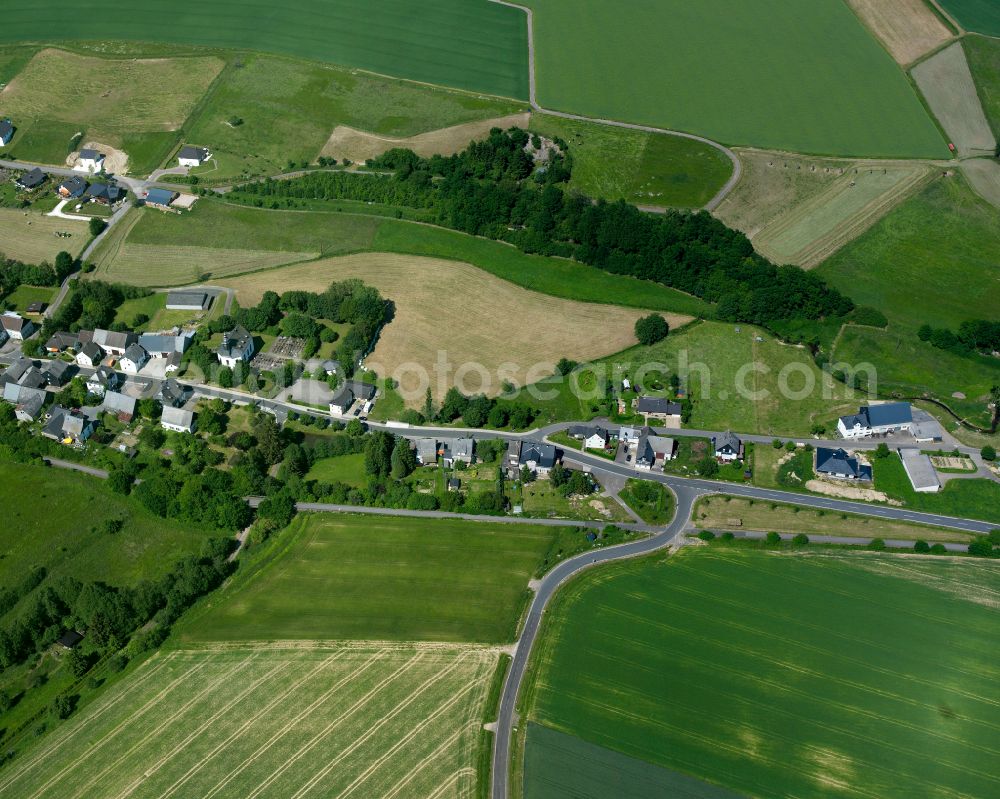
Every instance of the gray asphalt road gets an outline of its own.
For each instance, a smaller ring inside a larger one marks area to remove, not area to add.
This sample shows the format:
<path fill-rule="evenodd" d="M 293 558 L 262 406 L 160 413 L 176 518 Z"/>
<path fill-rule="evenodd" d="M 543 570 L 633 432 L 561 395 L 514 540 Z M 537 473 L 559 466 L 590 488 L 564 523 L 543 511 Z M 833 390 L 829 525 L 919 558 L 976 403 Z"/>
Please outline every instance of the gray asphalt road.
<path fill-rule="evenodd" d="M 52 467 L 76 471 L 83 473 L 102 479 L 108 479 L 108 471 L 95 468 L 65 460 L 50 457 L 46 457 L 42 459 Z"/>
<path fill-rule="evenodd" d="M 524 624 L 502 692 L 495 732 L 491 786 L 491 794 L 494 799 L 504 799 L 508 794 L 508 775 L 510 759 L 510 739 L 517 723 L 516 709 L 519 692 L 534 643 L 536 639 L 546 606 L 558 588 L 569 579 L 588 568 L 615 560 L 647 554 L 667 546 L 681 534 L 689 519 L 694 502 L 700 493 L 695 490 L 685 487 L 677 492 L 678 505 L 675 517 L 669 525 L 650 538 L 617 546 L 585 553 L 558 564 L 539 581 Z"/>
<path fill-rule="evenodd" d="M 742 164 L 735 152 L 723 145 L 705 137 L 678 131 L 602 118 L 596 118 L 542 108 L 537 99 L 537 88 L 533 12 L 530 8 L 503 0 L 490 0 L 492 2 L 521 10 L 526 14 L 528 39 L 529 101 L 532 108 L 537 112 L 567 119 L 594 123 L 689 139 L 708 145 L 722 152 L 732 162 L 733 172 L 729 179 L 710 201 L 704 206 L 705 210 L 712 211 L 719 205 L 738 183 L 742 174 Z"/>

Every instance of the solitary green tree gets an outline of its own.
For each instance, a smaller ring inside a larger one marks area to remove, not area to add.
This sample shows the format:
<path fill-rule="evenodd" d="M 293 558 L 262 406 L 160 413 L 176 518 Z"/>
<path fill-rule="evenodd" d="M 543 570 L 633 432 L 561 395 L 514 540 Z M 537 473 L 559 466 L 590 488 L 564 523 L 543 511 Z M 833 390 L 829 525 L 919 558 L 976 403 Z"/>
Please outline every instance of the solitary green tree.
<path fill-rule="evenodd" d="M 634 329 L 636 337 L 640 344 L 647 345 L 655 344 L 665 338 L 669 332 L 669 325 L 663 316 L 659 314 L 652 314 L 636 321 Z"/>

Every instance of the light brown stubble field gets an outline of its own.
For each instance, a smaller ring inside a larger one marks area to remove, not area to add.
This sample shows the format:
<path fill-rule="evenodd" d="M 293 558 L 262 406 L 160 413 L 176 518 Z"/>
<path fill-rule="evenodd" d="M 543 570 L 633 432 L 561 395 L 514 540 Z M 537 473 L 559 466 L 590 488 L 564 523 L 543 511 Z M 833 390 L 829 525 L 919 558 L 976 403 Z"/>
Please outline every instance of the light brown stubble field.
<path fill-rule="evenodd" d="M 951 33 L 931 10 L 924 0 L 848 0 L 848 4 L 883 44 L 896 61 L 902 65 L 909 64 L 950 39 Z"/>
<path fill-rule="evenodd" d="M 469 374 L 465 389 L 495 394 L 502 390 L 495 371 L 504 363 L 513 363 L 509 378 L 522 386 L 535 364 L 548 364 L 533 379 L 552 373 L 555 362 L 563 356 L 581 362 L 615 353 L 635 344 L 634 323 L 648 311 L 560 299 L 523 289 L 463 262 L 375 252 L 328 259 L 250 274 L 218 282 L 238 290 L 238 299 L 243 308 L 257 302 L 265 290 L 287 291 L 293 289 L 323 291 L 331 282 L 358 277 L 395 303 L 395 318 L 383 331 L 367 365 L 381 376 L 393 375 L 402 364 L 415 363 L 429 369 L 437 362 L 439 351 L 445 351 L 453 367 L 469 362 L 481 364 L 494 376 L 491 386 L 481 385 L 475 373 Z M 688 322 L 690 317 L 666 315 L 671 327 Z M 402 377 L 402 389 L 413 388 L 413 379 Z M 452 373 L 445 388 L 454 384 Z"/>

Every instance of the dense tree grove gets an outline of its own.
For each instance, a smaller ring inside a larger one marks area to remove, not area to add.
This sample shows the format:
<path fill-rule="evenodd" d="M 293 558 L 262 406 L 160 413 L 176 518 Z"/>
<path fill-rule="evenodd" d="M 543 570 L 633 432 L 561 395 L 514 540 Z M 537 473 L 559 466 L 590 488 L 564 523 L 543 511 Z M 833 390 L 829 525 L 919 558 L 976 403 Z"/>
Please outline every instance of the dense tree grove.
<path fill-rule="evenodd" d="M 671 211 L 663 215 L 646 214 L 628 203 L 597 201 L 564 189 L 573 167 L 568 153 L 556 153 L 539 167 L 528 150 L 529 134 L 516 128 L 506 132 L 495 128 L 486 141 L 472 143 L 464 152 L 448 157 L 421 158 L 409 150 L 393 149 L 368 164 L 375 170 L 392 170 L 393 176 L 322 172 L 287 181 L 265 180 L 242 187 L 235 198 L 259 200 L 348 198 L 430 209 L 435 223 L 471 234 L 508 241 L 526 252 L 568 257 L 616 273 L 659 282 L 718 304 L 717 314 L 721 319 L 762 324 L 785 319 L 814 319 L 846 315 L 854 304 L 814 274 L 793 266 L 777 266 L 755 253 L 746 235 L 728 228 L 708 213 Z"/>
<path fill-rule="evenodd" d="M 117 587 L 98 582 L 84 582 L 65 576 L 45 582 L 13 619 L 7 620 L 0 628 L 0 668 L 6 668 L 21 662 L 32 654 L 52 645 L 67 628 L 87 629 L 88 637 L 100 648 L 117 649 L 140 627 L 150 621 L 155 621 L 162 637 L 166 630 L 193 601 L 220 584 L 233 567 L 225 560 L 232 543 L 228 538 L 207 539 L 200 555 L 185 558 L 177 563 L 169 574 L 157 581 L 144 581 L 132 587 Z"/>
<path fill-rule="evenodd" d="M 44 262 L 39 265 L 31 265 L 6 257 L 0 251 L 0 297 L 5 297 L 21 285 L 54 286 L 58 285 L 78 268 L 78 264 L 69 253 L 64 251 L 57 254 L 54 266 Z"/>
<path fill-rule="evenodd" d="M 125 330 L 126 326 L 122 323 L 115 323 L 114 319 L 121 304 L 127 300 L 150 295 L 150 290 L 138 287 L 89 280 L 71 282 L 72 290 L 53 316 L 46 320 L 40 338 L 43 342 L 51 334 L 58 331 L 73 331 L 98 328 Z"/>
<path fill-rule="evenodd" d="M 961 354 L 977 352 L 984 354 L 991 354 L 996 351 L 1000 351 L 1000 321 L 991 321 L 979 319 L 963 321 L 956 332 L 945 328 L 933 328 L 927 324 L 922 325 L 917 334 L 921 340 L 929 343 L 938 348 Z"/>

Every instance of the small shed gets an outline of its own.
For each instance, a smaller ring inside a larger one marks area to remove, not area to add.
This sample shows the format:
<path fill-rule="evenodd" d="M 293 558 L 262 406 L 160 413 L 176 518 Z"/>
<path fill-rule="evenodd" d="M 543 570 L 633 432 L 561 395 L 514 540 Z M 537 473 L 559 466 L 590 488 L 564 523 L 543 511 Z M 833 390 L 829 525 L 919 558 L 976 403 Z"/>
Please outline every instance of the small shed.
<path fill-rule="evenodd" d="M 65 649 L 73 649 L 83 640 L 84 635 L 75 630 L 69 630 L 62 635 L 58 640 L 58 644 Z"/>

